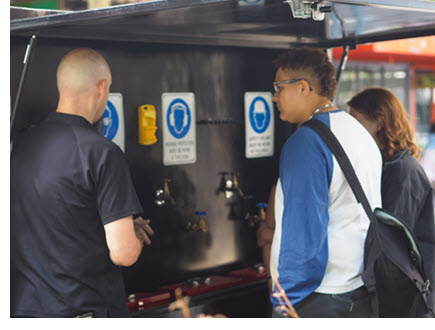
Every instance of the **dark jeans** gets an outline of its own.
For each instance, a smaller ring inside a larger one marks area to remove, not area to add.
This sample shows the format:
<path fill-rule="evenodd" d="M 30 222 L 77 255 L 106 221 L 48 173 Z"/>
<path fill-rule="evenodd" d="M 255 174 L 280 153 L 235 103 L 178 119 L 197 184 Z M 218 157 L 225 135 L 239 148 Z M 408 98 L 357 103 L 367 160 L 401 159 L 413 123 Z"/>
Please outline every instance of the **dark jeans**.
<path fill-rule="evenodd" d="M 295 307 L 296 311 L 301 318 L 365 318 L 372 317 L 371 313 L 369 297 L 367 290 L 364 286 L 353 291 L 341 294 L 329 294 L 313 293 L 296 306 Z M 273 310 L 272 317 L 283 317 L 281 314 Z"/>

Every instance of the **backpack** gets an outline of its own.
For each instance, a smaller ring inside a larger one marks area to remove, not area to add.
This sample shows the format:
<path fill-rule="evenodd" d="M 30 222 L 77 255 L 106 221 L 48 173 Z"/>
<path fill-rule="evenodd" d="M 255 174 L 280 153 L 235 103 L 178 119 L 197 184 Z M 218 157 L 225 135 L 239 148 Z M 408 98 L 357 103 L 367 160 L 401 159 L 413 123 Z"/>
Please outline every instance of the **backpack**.
<path fill-rule="evenodd" d="M 302 124 L 317 132 L 331 150 L 340 166 L 358 202 L 361 203 L 370 221 L 370 224 L 364 247 L 364 271 L 362 275 L 363 282 L 369 293 L 372 312 L 374 317 L 435 317 L 431 284 L 425 273 L 422 255 L 418 243 L 411 230 L 406 223 L 383 208 L 375 208 L 373 212 L 350 161 L 339 142 L 328 126 L 316 119 L 312 119 Z"/>

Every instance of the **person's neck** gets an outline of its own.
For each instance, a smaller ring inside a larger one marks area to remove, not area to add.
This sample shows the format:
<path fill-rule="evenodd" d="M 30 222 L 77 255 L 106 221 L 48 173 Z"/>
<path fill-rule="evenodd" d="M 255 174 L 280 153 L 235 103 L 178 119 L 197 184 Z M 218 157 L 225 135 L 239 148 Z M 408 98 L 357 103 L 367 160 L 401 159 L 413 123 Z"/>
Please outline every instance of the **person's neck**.
<path fill-rule="evenodd" d="M 323 98 L 313 102 L 311 106 L 309 108 L 311 109 L 309 115 L 310 120 L 313 116 L 314 116 L 320 113 L 333 111 L 339 109 L 333 105 L 331 100 L 324 98 Z"/>
<path fill-rule="evenodd" d="M 88 122 L 92 124 L 92 121 L 90 117 L 85 114 L 81 112 L 74 111 L 70 111 L 67 109 L 58 107 L 55 112 L 67 114 L 74 115 L 82 117 L 88 121 Z"/>
<path fill-rule="evenodd" d="M 74 115 L 82 117 L 92 124 L 96 121 L 93 119 L 94 112 L 89 105 L 93 104 L 87 100 L 82 99 L 82 102 L 69 101 L 73 99 L 66 100 L 61 98 L 59 101 L 58 106 L 56 112 Z"/>

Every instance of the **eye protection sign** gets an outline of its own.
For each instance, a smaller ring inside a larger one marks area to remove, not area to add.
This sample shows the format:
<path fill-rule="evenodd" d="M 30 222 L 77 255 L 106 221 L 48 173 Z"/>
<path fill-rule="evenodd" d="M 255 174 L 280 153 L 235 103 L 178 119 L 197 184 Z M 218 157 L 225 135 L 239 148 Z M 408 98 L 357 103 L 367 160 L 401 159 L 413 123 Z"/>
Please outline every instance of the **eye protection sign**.
<path fill-rule="evenodd" d="M 272 98 L 272 94 L 269 92 L 245 92 L 245 154 L 246 158 L 260 158 L 273 156 L 274 152 L 274 119 Z"/>
<path fill-rule="evenodd" d="M 164 93 L 162 96 L 162 116 L 163 138 L 163 162 L 165 166 L 173 165 L 196 163 L 196 127 L 195 104 L 195 97 L 193 93 Z"/>

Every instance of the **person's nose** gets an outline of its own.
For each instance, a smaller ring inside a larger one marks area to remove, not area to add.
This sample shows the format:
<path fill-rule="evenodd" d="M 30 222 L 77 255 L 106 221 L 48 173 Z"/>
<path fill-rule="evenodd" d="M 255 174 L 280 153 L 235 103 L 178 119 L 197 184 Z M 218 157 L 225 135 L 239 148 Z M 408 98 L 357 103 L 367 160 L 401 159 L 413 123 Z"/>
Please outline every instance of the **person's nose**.
<path fill-rule="evenodd" d="M 278 92 L 275 92 L 272 99 L 276 104 L 278 101 Z"/>

